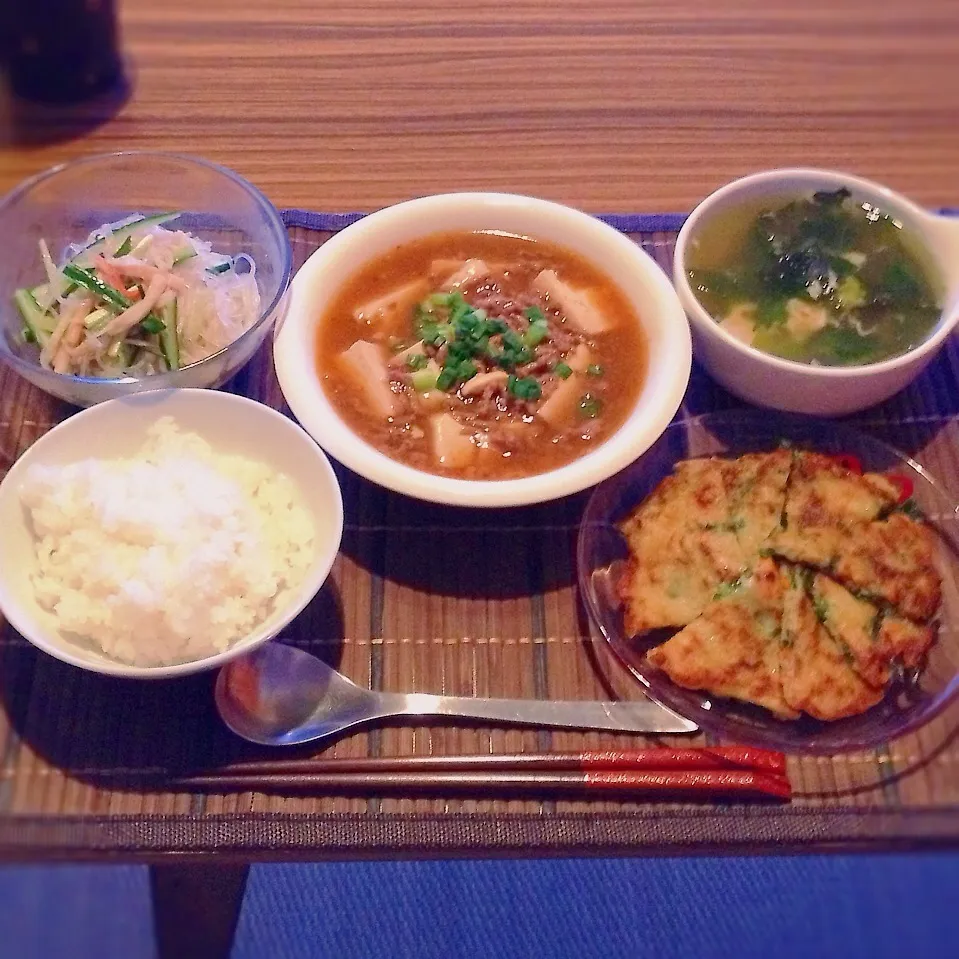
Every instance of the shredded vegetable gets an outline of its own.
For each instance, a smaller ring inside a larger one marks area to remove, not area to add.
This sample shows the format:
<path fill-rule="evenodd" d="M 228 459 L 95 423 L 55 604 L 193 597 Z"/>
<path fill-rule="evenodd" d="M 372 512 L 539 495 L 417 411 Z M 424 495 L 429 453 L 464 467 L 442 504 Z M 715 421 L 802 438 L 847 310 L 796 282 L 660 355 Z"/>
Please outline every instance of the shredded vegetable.
<path fill-rule="evenodd" d="M 23 320 L 22 339 L 38 348 L 40 365 L 64 374 L 108 378 L 159 373 L 190 365 L 226 347 L 257 320 L 260 302 L 254 261 L 246 253 L 233 257 L 213 251 L 211 244 L 191 234 L 166 226 L 180 214 L 167 213 L 150 216 L 135 216 L 95 229 L 83 243 L 69 246 L 59 266 L 43 240 L 39 241 L 45 281 L 33 288 L 17 290 L 13 298 Z"/>

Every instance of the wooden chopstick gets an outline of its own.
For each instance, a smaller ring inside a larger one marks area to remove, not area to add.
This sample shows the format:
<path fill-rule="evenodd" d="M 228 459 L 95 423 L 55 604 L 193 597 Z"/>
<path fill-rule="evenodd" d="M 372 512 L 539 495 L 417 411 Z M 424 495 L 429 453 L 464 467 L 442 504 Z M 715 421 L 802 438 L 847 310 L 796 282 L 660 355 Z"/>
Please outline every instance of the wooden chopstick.
<path fill-rule="evenodd" d="M 568 753 L 492 754 L 473 755 L 292 759 L 250 761 L 161 780 L 165 790 L 217 793 L 237 792 L 343 794 L 371 793 L 503 795 L 616 795 L 622 797 L 737 798 L 791 798 L 784 754 L 747 747 L 675 748 L 655 747 L 629 750 L 590 750 Z"/>
<path fill-rule="evenodd" d="M 570 772 L 640 770 L 750 770 L 783 776 L 786 771 L 786 756 L 764 748 L 734 747 L 680 748 L 659 747 L 625 750 L 589 750 L 576 752 L 382 757 L 282 759 L 251 760 L 207 772 L 212 775 L 252 774 L 271 775 L 323 773 L 448 772 L 472 771 L 493 772 Z"/>
<path fill-rule="evenodd" d="M 766 799 L 787 800 L 791 797 L 791 788 L 785 776 L 749 770 L 710 769 L 671 769 L 597 772 L 522 771 L 518 772 L 488 771 L 420 772 L 398 771 L 359 772 L 320 772 L 272 774 L 239 772 L 204 774 L 181 777 L 162 783 L 165 790 L 208 793 L 251 792 L 282 794 L 374 794 L 435 795 L 466 794 L 474 798 L 523 795 L 549 796 L 558 795 L 600 798 L 610 797 L 644 799 L 678 798 L 687 799 Z"/>

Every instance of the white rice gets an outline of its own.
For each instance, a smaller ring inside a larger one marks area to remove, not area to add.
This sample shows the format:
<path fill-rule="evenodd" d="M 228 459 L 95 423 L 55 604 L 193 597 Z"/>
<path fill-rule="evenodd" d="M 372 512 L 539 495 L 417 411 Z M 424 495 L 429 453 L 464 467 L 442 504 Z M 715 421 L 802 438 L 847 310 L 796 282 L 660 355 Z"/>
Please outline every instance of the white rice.
<path fill-rule="evenodd" d="M 28 472 L 21 495 L 35 532 L 37 568 L 32 577 L 38 603 L 56 616 L 61 630 L 91 642 L 112 658 L 135 665 L 162 665 L 198 659 L 224 650 L 258 626 L 273 612 L 285 592 L 298 586 L 312 557 L 313 523 L 292 481 L 262 463 L 234 455 L 217 454 L 200 436 L 179 430 L 172 418 L 163 418 L 149 429 L 146 443 L 134 458 L 122 460 L 89 459 L 60 467 L 33 466 Z"/>

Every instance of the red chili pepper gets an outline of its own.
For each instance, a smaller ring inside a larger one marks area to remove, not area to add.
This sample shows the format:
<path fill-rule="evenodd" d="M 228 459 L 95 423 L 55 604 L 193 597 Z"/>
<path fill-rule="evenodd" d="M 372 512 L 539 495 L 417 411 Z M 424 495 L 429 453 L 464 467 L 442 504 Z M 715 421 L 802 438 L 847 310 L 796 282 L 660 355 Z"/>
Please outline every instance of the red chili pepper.
<path fill-rule="evenodd" d="M 914 489 L 914 485 L 912 479 L 904 474 L 889 474 L 885 477 L 898 489 L 898 496 L 897 503 L 901 504 L 907 501 L 913 495 Z"/>
<path fill-rule="evenodd" d="M 852 454 L 842 454 L 834 457 L 839 465 L 858 475 L 863 474 L 863 468 L 860 459 Z"/>

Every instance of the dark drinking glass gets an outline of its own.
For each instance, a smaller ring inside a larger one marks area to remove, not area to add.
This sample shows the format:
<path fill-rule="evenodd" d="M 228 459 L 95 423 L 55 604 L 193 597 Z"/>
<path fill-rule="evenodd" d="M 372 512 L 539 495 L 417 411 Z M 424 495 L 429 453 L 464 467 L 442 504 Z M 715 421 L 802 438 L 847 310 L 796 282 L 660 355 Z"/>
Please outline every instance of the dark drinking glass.
<path fill-rule="evenodd" d="M 120 84 L 123 72 L 120 50 L 115 0 L 3 0 L 6 59 L 11 88 L 15 94 L 23 98 L 51 103 L 77 103 L 106 92 Z"/>

